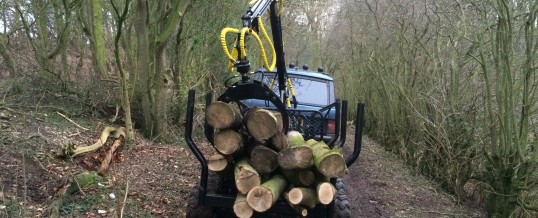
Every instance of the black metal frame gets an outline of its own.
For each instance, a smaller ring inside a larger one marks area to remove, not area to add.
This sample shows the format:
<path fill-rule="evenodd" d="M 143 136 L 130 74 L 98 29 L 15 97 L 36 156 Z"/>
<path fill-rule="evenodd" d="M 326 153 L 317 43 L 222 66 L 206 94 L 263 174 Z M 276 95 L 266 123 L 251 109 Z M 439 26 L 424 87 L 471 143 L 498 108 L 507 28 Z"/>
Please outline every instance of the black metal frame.
<path fill-rule="evenodd" d="M 207 161 L 198 147 L 192 138 L 195 97 L 195 90 L 189 90 L 188 96 L 185 129 L 185 139 L 190 149 L 200 163 L 201 167 L 201 174 L 199 184 L 197 188 L 199 189 L 198 204 L 216 208 L 232 208 L 235 199 L 235 195 L 229 195 L 207 192 L 208 176 L 209 178 Z M 359 156 L 362 145 L 362 134 L 364 110 L 364 104 L 358 103 L 357 110 L 355 137 L 355 141 L 352 155 L 345 159 L 348 167 L 354 163 Z M 340 130 L 338 136 L 343 136 L 331 139 L 332 143 L 339 142 L 333 145 L 342 147 L 345 143 L 347 112 L 347 101 L 342 101 L 342 108 L 336 104 L 337 108 L 343 111 L 337 110 L 338 113 L 336 119 L 338 129 Z M 310 213 L 314 217 L 332 217 L 332 213 L 334 209 L 334 202 L 326 206 L 319 205 L 312 209 Z M 286 202 L 278 202 L 267 212 L 282 215 L 296 215 L 296 213 Z M 205 135 L 211 143 L 213 139 L 213 130 L 205 123 Z M 213 96 L 209 93 L 206 97 L 206 104 L 210 104 Z M 218 99 L 225 100 L 227 95 L 223 95 Z M 232 100 L 232 98 L 227 100 Z"/>

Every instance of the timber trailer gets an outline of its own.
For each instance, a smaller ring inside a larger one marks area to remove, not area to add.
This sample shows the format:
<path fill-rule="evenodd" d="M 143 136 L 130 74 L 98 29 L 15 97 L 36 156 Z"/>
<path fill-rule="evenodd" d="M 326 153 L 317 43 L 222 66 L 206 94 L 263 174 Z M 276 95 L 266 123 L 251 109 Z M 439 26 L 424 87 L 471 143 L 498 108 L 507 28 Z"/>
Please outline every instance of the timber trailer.
<path fill-rule="evenodd" d="M 225 51 L 231 64 L 230 68 L 235 68 L 242 78 L 233 84 L 226 84 L 227 90 L 215 100 L 227 103 L 236 103 L 242 111 L 247 111 L 249 107 L 242 102 L 248 99 L 264 100 L 274 105 L 274 110 L 282 115 L 284 133 L 293 130 L 298 130 L 306 136 L 305 140 L 316 136 L 316 132 L 306 132 L 311 130 L 323 128 L 321 122 L 317 122 L 327 115 L 329 110 L 336 109 L 335 133 L 327 144 L 331 149 L 336 146 L 344 148 L 346 140 L 348 105 L 347 100 L 338 100 L 320 110 L 300 110 L 289 107 L 289 88 L 287 88 L 287 75 L 284 57 L 280 12 L 282 8 L 282 0 L 253 0 L 248 10 L 242 17 L 244 30 L 234 30 L 230 28 L 226 28 L 221 35 L 221 40 L 225 49 L 225 34 L 230 32 L 239 35 L 231 54 Z M 189 90 L 185 126 L 185 139 L 189 147 L 201 165 L 200 181 L 190 195 L 187 217 L 235 217 L 232 209 L 237 193 L 234 183 L 234 178 L 225 177 L 208 171 L 208 162 L 200 149 L 193 140 L 193 121 L 195 106 L 195 90 Z M 261 82 L 251 79 L 249 75 L 250 63 L 246 56 L 244 46 L 245 36 L 256 33 L 261 29 L 265 31 L 261 25 L 261 16 L 269 9 L 272 34 L 274 42 L 273 53 L 273 61 L 276 57 L 276 65 L 278 93 Z M 330 181 L 337 190 L 334 200 L 328 205 L 317 204 L 313 209 L 308 209 L 308 217 L 352 217 L 348 198 L 341 178 L 335 178 Z M 364 104 L 358 102 L 355 124 L 354 144 L 351 148 L 351 154 L 344 154 L 346 167 L 351 166 L 359 156 L 361 149 L 364 109 Z M 299 217 L 298 213 L 285 201 L 279 200 L 269 210 L 263 213 L 254 213 L 252 217 Z M 206 122 L 204 126 L 204 132 L 208 141 L 213 144 L 214 138 L 214 129 Z M 206 107 L 213 102 L 213 94 L 208 92 L 205 99 Z"/>

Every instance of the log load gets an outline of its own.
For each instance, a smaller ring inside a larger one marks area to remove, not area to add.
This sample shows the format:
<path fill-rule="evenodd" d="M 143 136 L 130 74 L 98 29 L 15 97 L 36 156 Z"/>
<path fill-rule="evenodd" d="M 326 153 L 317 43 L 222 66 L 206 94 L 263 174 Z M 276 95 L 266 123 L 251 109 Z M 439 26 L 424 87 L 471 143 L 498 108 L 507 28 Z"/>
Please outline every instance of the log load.
<path fill-rule="evenodd" d="M 233 211 L 237 217 L 250 217 L 254 215 L 254 211 L 262 213 L 268 210 L 279 200 L 287 202 L 300 216 L 307 216 L 310 208 L 314 208 L 319 204 L 326 205 L 332 202 L 336 194 L 336 188 L 330 183 L 330 179 L 343 175 L 346 171 L 346 166 L 340 149 L 330 149 L 323 141 L 319 142 L 311 139 L 306 141 L 300 132 L 292 131 L 284 134 L 281 114 L 264 109 L 252 108 L 242 121 L 236 105 L 220 102 L 216 102 L 208 107 L 206 114 L 206 121 L 216 129 L 213 146 L 218 153 L 208 154 L 207 158 L 209 171 L 217 172 L 235 182 L 237 193 L 236 199 L 233 205 Z"/>

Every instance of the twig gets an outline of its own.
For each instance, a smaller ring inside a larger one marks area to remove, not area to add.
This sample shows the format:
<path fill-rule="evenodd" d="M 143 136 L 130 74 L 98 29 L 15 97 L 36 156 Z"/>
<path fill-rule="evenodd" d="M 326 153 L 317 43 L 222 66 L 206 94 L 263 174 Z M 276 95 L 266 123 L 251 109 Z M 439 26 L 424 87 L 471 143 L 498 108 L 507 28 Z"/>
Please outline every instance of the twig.
<path fill-rule="evenodd" d="M 124 197 L 120 211 L 120 218 L 123 218 L 124 210 L 129 189 L 129 178 L 126 182 L 126 185 Z"/>
<path fill-rule="evenodd" d="M 56 113 L 64 118 L 79 128 L 83 130 L 87 131 L 90 129 L 81 126 L 75 122 L 71 119 L 61 113 L 57 111 Z"/>

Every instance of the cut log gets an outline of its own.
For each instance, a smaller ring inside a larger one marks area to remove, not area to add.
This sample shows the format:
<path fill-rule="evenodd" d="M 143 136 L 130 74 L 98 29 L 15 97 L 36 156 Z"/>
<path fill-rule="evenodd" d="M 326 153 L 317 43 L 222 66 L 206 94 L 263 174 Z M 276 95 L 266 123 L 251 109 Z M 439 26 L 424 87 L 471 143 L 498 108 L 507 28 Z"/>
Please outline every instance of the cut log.
<path fill-rule="evenodd" d="M 255 211 L 260 212 L 264 212 L 271 208 L 283 192 L 287 184 L 285 178 L 282 176 L 277 174 L 270 179 L 259 186 L 257 186 L 247 193 L 247 202 Z"/>
<path fill-rule="evenodd" d="M 299 214 L 303 217 L 306 217 L 308 214 L 308 210 L 304 207 L 300 205 L 296 205 L 291 203 L 288 196 L 289 195 L 288 193 L 284 193 L 284 197 L 286 201 L 290 206 L 291 207 Z"/>
<path fill-rule="evenodd" d="M 305 143 L 305 141 L 301 133 L 297 131 L 292 131 L 288 132 L 287 136 L 289 144 L 290 147 L 303 146 Z"/>
<path fill-rule="evenodd" d="M 227 167 L 229 163 L 225 156 L 224 156 L 220 154 L 215 154 L 213 155 L 212 155 L 207 158 L 208 168 L 210 170 L 214 172 L 220 172 L 224 171 Z"/>
<path fill-rule="evenodd" d="M 225 155 L 231 155 L 239 151 L 243 148 L 244 144 L 244 140 L 242 135 L 230 129 L 224 129 L 226 130 L 221 130 L 216 133 L 214 139 L 214 147 L 221 153 Z"/>
<path fill-rule="evenodd" d="M 235 180 L 236 187 L 239 193 L 246 195 L 249 191 L 255 187 L 259 186 L 261 182 L 260 176 L 256 170 L 251 166 L 247 160 L 248 159 L 243 159 L 236 163 L 234 170 Z"/>
<path fill-rule="evenodd" d="M 278 161 L 281 168 L 286 169 L 305 169 L 311 167 L 313 164 L 313 152 L 310 147 L 302 146 L 298 146 L 296 147 L 290 147 L 283 150 L 279 152 Z"/>
<path fill-rule="evenodd" d="M 253 213 L 253 209 L 250 207 L 246 201 L 246 196 L 242 194 L 238 193 L 236 197 L 236 199 L 234 203 L 233 208 L 235 215 L 240 218 L 247 218 L 252 217 Z"/>
<path fill-rule="evenodd" d="M 310 188 L 298 187 L 294 188 L 292 188 L 288 193 L 288 197 L 290 202 L 295 205 L 301 205 L 305 206 L 309 208 L 314 208 L 318 201 L 316 191 Z"/>
<path fill-rule="evenodd" d="M 288 147 L 289 147 L 288 142 L 286 135 L 286 134 L 282 133 L 284 132 L 278 131 L 271 138 L 271 143 L 272 147 L 277 151 L 280 151 Z"/>
<path fill-rule="evenodd" d="M 316 190 L 319 202 L 322 204 L 327 205 L 332 202 L 336 194 L 336 188 L 329 182 L 322 182 L 317 185 Z"/>
<path fill-rule="evenodd" d="M 275 151 L 267 147 L 262 145 L 257 145 L 259 146 L 255 146 L 251 152 L 251 155 L 250 162 L 253 168 L 259 173 L 263 174 L 272 172 L 278 168 L 278 153 Z"/>
<path fill-rule="evenodd" d="M 322 141 L 317 143 L 316 143 L 311 146 L 313 153 L 314 160 L 314 164 L 318 171 L 325 176 L 331 178 L 335 178 L 343 175 L 346 171 L 346 166 L 345 161 L 342 155 L 342 152 L 340 148 L 331 149 Z"/>
<path fill-rule="evenodd" d="M 246 127 L 248 131 L 252 137 L 259 141 L 264 141 L 272 137 L 278 130 L 279 132 L 278 125 L 278 121 L 274 114 L 270 111 L 265 109 L 253 109 L 248 115 L 246 119 Z"/>
<path fill-rule="evenodd" d="M 105 175 L 109 168 L 110 163 L 115 154 L 117 150 L 122 144 L 123 140 L 125 137 L 125 128 L 123 127 L 119 127 L 115 132 L 114 137 L 115 139 L 112 145 L 108 151 L 100 166 L 98 170 L 99 175 Z"/>
<path fill-rule="evenodd" d="M 235 105 L 218 101 L 209 105 L 206 109 L 205 117 L 207 124 L 215 128 L 219 129 L 236 128 L 240 126 L 242 121 L 242 117 L 240 111 Z"/>
<path fill-rule="evenodd" d="M 315 183 L 315 174 L 309 169 L 301 169 L 299 170 L 281 170 L 282 174 L 286 177 L 287 181 L 295 186 L 305 187 L 310 186 Z"/>

